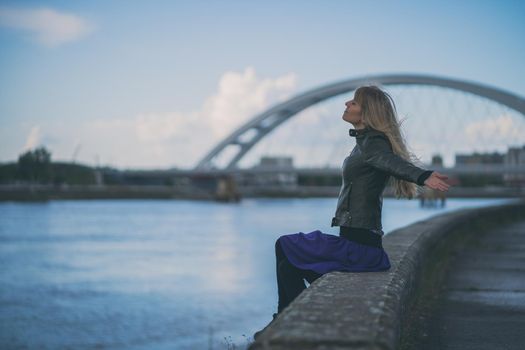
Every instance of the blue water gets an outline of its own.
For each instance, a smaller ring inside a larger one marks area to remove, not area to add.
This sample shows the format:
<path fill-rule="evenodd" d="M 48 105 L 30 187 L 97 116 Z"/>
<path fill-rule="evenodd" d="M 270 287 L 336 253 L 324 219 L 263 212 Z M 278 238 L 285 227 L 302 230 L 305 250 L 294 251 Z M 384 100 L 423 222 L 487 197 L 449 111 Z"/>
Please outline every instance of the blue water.
<path fill-rule="evenodd" d="M 46 203 L 0 203 L 0 348 L 77 349 L 104 348 L 123 349 L 244 349 L 254 333 L 268 323 L 277 306 L 274 247 L 275 241 L 280 235 L 319 229 L 325 233 L 338 234 L 338 229 L 329 227 L 337 199 L 316 198 L 312 199 L 246 199 L 237 204 L 193 201 L 137 200 L 53 201 Z M 508 201 L 504 199 L 448 199 L 445 208 L 422 209 L 417 200 L 383 199 L 383 226 L 386 233 L 419 220 L 458 208 L 487 206 Z"/>

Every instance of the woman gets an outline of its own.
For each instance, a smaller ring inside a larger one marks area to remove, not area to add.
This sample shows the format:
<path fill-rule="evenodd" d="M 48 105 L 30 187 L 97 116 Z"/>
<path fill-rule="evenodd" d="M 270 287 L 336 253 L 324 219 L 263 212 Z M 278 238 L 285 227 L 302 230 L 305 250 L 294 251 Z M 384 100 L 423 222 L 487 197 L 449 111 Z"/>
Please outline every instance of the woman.
<path fill-rule="evenodd" d="M 448 177 L 435 171 L 423 169 L 414 165 L 415 157 L 409 153 L 401 134 L 400 125 L 397 119 L 395 105 L 390 95 L 375 86 L 362 86 L 355 91 L 354 99 L 345 103 L 346 107 L 342 119 L 352 124 L 355 129 L 350 129 L 349 135 L 356 138 L 356 145 L 343 164 L 342 183 L 335 214 L 330 225 L 340 227 L 339 236 L 322 233 L 318 230 L 305 234 L 301 232 L 282 236 L 278 238 L 275 245 L 278 292 L 278 312 L 273 314 L 273 320 L 281 312 L 306 288 L 303 279 L 311 283 L 324 274 L 333 271 L 366 272 L 387 270 L 391 267 L 389 259 L 382 246 L 383 233 L 381 220 L 382 194 L 389 180 L 395 191 L 396 198 L 404 197 L 411 199 L 419 193 L 419 185 L 446 192 L 449 186 L 445 181 Z M 269 325 L 253 335 L 255 340 Z"/>

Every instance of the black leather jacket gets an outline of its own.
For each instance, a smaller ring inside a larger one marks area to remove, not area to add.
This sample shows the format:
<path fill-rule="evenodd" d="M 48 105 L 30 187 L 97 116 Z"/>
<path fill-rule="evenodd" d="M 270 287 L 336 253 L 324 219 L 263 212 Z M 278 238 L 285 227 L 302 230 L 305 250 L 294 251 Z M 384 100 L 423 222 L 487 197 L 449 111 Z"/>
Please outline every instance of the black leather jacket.
<path fill-rule="evenodd" d="M 331 226 L 343 226 L 365 228 L 382 233 L 381 213 L 383 200 L 382 195 L 390 175 L 423 186 L 424 182 L 433 171 L 422 169 L 393 153 L 390 142 L 385 134 L 377 130 L 368 127 L 364 129 L 350 129 L 350 136 L 356 137 L 356 145 L 348 157 L 344 160 L 342 172 L 342 185 L 339 195 L 335 216 L 332 220 Z"/>

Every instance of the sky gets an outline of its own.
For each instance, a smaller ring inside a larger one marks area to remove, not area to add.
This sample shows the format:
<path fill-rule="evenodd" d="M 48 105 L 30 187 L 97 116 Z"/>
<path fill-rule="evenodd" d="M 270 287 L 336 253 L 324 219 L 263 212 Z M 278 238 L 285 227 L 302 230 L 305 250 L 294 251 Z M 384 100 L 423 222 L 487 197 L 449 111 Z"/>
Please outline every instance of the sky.
<path fill-rule="evenodd" d="M 525 1 L 259 1 L 10 1 L 0 0 L 0 162 L 14 162 L 21 153 L 39 146 L 47 147 L 56 161 L 75 161 L 90 165 L 108 165 L 124 169 L 191 168 L 219 141 L 258 113 L 299 93 L 337 81 L 373 74 L 420 73 L 478 82 L 525 96 Z"/>

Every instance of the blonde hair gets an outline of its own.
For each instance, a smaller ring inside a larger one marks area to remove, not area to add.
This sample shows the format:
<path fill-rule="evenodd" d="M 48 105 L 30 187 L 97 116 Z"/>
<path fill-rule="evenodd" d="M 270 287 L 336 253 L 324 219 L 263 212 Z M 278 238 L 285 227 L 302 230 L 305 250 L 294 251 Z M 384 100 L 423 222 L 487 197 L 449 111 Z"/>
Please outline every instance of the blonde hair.
<path fill-rule="evenodd" d="M 402 121 L 398 121 L 395 103 L 390 95 L 375 85 L 359 87 L 355 92 L 354 99 L 361 107 L 362 117 L 362 121 L 364 125 L 376 130 L 383 132 L 388 138 L 393 148 L 393 153 L 410 162 L 413 164 L 421 167 L 421 163 L 418 157 L 408 150 L 401 128 Z M 411 199 L 422 192 L 422 188 L 414 183 L 399 179 L 391 176 L 389 180 L 389 185 L 393 186 L 396 198 L 404 197 Z"/>

